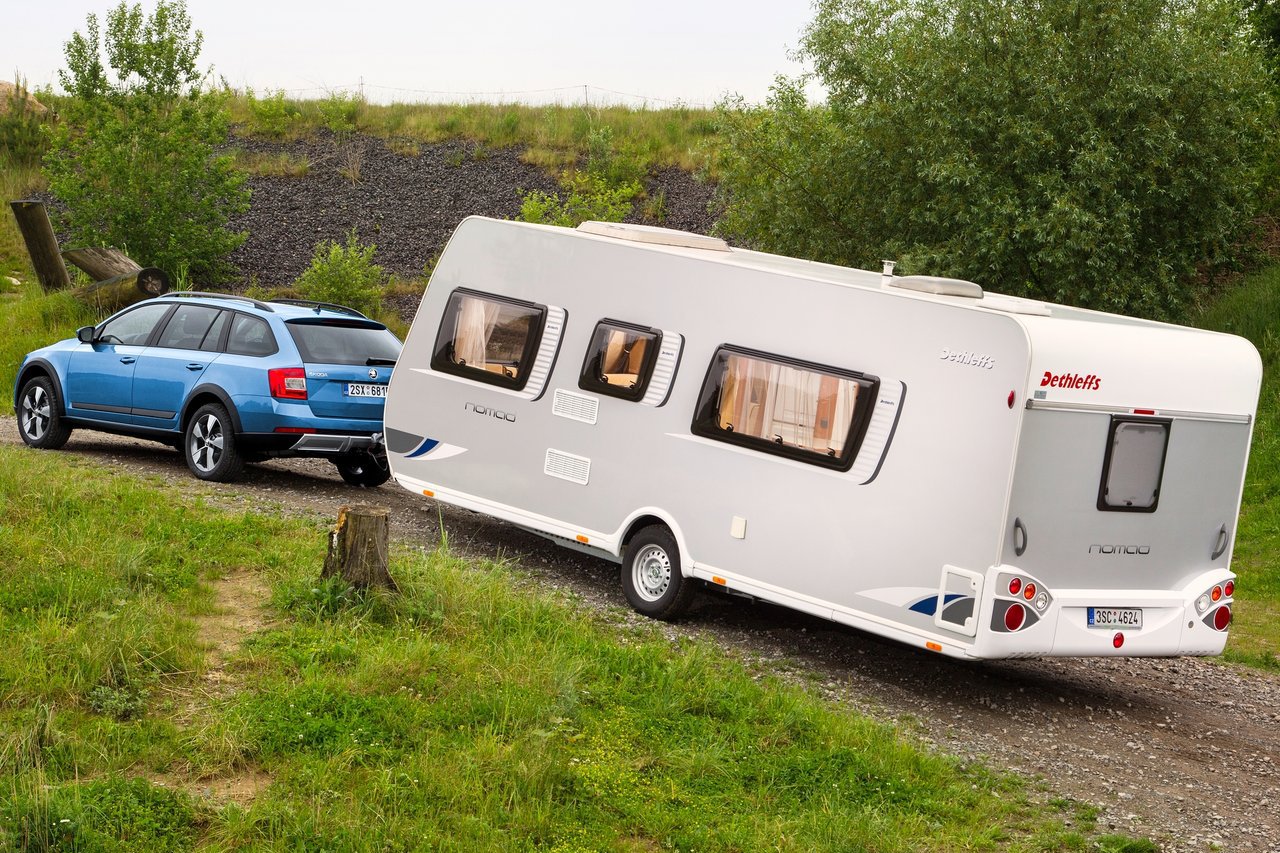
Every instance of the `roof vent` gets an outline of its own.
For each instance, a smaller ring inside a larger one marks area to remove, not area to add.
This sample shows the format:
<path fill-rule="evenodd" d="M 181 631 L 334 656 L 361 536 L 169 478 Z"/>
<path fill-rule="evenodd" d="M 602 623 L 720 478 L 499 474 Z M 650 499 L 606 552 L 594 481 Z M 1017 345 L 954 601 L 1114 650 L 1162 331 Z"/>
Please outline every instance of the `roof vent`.
<path fill-rule="evenodd" d="M 979 285 L 964 280 L 940 277 L 915 275 L 909 276 L 893 277 L 889 283 L 893 287 L 939 295 L 963 297 L 977 299 L 983 298 L 983 291 Z"/>
<path fill-rule="evenodd" d="M 672 229 L 635 224 L 594 221 L 585 221 L 578 226 L 577 230 L 591 234 L 642 243 L 721 251 L 729 251 L 730 247 L 723 239 Z"/>

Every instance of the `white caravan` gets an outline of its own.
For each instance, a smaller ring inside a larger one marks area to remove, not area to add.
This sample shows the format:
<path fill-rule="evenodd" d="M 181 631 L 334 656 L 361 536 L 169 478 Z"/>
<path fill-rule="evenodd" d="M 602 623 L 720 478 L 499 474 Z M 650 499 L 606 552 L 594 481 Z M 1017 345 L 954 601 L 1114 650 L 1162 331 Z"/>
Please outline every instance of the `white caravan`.
<path fill-rule="evenodd" d="M 587 223 L 575 230 L 474 217 L 461 223 L 440 258 L 389 387 L 385 433 L 392 474 L 407 490 L 500 519 L 618 562 L 626 597 L 639 612 L 661 618 L 675 617 L 703 584 L 762 599 L 962 659 L 1062 655 L 1211 655 L 1225 647 L 1235 581 L 1229 567 L 1262 368 L 1256 350 L 1241 338 L 983 292 L 970 282 L 864 271 L 735 249 L 714 238 L 641 226 Z"/>

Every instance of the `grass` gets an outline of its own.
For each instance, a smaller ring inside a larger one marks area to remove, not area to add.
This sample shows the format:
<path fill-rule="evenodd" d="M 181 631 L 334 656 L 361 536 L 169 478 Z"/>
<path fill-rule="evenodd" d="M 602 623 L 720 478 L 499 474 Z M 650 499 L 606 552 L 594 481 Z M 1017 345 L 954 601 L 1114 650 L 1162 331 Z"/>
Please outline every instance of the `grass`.
<path fill-rule="evenodd" d="M 4 206 L 4 212 L 0 219 L 0 276 L 16 278 L 20 281 L 34 281 L 35 277 L 25 246 L 9 205 L 10 201 L 26 198 L 32 193 L 46 189 L 47 183 L 37 167 L 22 167 L 0 162 L 0 200 Z M 0 298 L 11 295 L 19 289 L 0 277 Z"/>
<path fill-rule="evenodd" d="M 510 565 L 465 562 L 442 550 L 397 556 L 392 565 L 403 594 L 362 594 L 318 580 L 324 534 L 313 521 L 220 510 L 198 499 L 63 455 L 0 446 L 0 546 L 7 558 L 0 570 L 0 763 L 0 848 L 184 850 L 196 845 L 281 849 L 602 850 L 1152 850 L 1148 841 L 1094 835 L 1089 817 L 1070 803 L 1036 804 L 1019 781 L 922 750 L 897 731 L 830 704 L 797 687 L 749 672 L 708 643 L 670 642 L 651 626 L 620 632 L 523 585 Z M 213 583 L 231 573 L 256 576 L 270 585 L 270 622 L 229 658 L 227 692 L 210 695 L 197 690 L 208 661 L 195 620 L 217 611 Z M 271 780 L 257 798 L 237 806 L 200 793 L 244 773 Z M 120 705 L 95 700 L 104 693 L 127 694 Z"/>
<path fill-rule="evenodd" d="M 305 155 L 295 156 L 285 152 L 272 154 L 255 152 L 251 153 L 236 150 L 234 156 L 235 166 L 248 174 L 257 176 L 301 178 L 308 174 L 311 164 Z"/>
<path fill-rule="evenodd" d="M 592 134 L 607 126 L 618 154 L 643 169 L 653 166 L 678 166 L 692 171 L 708 166 L 707 146 L 714 140 L 715 111 L 680 107 L 654 110 L 623 107 L 533 106 L 514 104 L 403 104 L 377 105 L 342 96 L 325 99 L 298 100 L 284 99 L 268 113 L 260 104 L 239 96 L 231 102 L 231 112 L 243 132 L 275 138 L 296 138 L 326 127 L 337 132 L 354 130 L 387 140 L 392 149 L 409 154 L 416 145 L 463 138 L 491 148 L 525 146 L 524 160 L 556 172 L 589 153 Z"/>
<path fill-rule="evenodd" d="M 1249 276 L 1206 309 L 1195 321 L 1201 327 L 1242 335 L 1254 342 L 1263 359 L 1263 380 L 1232 566 L 1240 578 L 1237 586 L 1235 616 L 1226 653 L 1226 659 L 1280 671 L 1280 558 L 1280 444 L 1280 266 L 1272 266 Z"/>

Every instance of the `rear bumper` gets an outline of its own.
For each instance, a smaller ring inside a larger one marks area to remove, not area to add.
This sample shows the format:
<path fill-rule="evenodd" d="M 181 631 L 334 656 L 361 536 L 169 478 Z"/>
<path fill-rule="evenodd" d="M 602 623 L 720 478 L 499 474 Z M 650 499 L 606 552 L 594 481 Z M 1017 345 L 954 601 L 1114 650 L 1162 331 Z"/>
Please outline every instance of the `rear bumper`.
<path fill-rule="evenodd" d="M 356 435 L 310 434 L 302 435 L 290 449 L 293 452 L 325 455 L 358 452 L 385 453 L 380 432 L 373 435 Z"/>

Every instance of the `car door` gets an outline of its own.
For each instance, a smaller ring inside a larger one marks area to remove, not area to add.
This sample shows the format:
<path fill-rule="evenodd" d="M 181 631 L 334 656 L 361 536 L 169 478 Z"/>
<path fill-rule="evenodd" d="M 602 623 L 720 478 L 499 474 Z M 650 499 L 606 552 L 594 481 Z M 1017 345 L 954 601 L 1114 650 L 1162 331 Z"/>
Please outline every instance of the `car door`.
<path fill-rule="evenodd" d="M 66 389 L 69 416 L 113 423 L 132 424 L 132 386 L 137 360 L 161 322 L 174 307 L 171 303 L 144 304 L 112 317 L 97 329 L 94 343 L 80 344 L 72 354 L 68 365 Z"/>
<path fill-rule="evenodd" d="M 138 357 L 133 378 L 131 407 L 135 422 L 140 426 L 177 430 L 179 414 L 185 401 L 194 387 L 199 383 L 207 366 L 218 357 L 222 335 L 230 313 L 205 305 L 181 305 L 174 310 L 157 337 Z"/>

